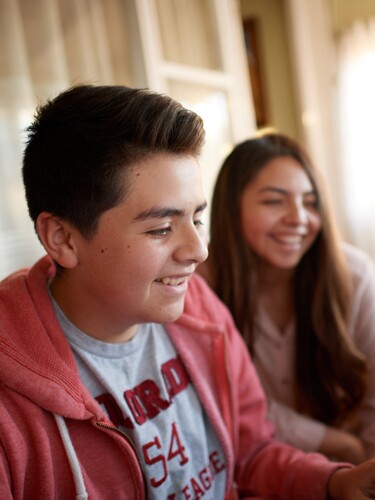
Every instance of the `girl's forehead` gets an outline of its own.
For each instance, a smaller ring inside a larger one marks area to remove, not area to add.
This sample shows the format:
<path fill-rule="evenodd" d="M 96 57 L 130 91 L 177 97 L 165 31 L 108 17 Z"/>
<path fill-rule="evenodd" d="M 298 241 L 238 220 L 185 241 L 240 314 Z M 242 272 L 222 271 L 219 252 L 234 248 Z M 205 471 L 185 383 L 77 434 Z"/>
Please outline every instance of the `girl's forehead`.
<path fill-rule="evenodd" d="M 249 182 L 247 187 L 251 188 L 251 187 L 263 185 L 276 186 L 280 185 L 283 186 L 293 188 L 312 190 L 313 186 L 308 174 L 303 166 L 298 161 L 291 157 L 277 157 L 265 164 L 259 171 Z"/>

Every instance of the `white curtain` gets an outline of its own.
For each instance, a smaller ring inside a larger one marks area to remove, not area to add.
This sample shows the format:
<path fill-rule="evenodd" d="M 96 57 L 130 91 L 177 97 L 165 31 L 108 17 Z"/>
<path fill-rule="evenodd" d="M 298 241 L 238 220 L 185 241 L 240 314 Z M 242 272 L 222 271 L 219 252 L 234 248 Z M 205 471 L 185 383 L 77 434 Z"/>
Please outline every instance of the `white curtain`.
<path fill-rule="evenodd" d="M 340 164 L 342 168 L 342 177 L 348 232 L 351 240 L 375 258 L 375 103 L 375 18 L 366 23 L 357 22 L 349 29 L 341 35 L 338 45 L 338 129 L 340 141 Z"/>
<path fill-rule="evenodd" d="M 32 224 L 28 217 L 21 177 L 21 167 L 24 138 L 23 131 L 30 122 L 36 105 L 72 84 L 80 82 L 135 85 L 132 56 L 128 32 L 135 23 L 125 12 L 125 0 L 0 0 L 0 279 L 20 266 L 30 265 L 43 251 L 36 238 Z M 133 49 L 136 41 L 132 38 Z"/>

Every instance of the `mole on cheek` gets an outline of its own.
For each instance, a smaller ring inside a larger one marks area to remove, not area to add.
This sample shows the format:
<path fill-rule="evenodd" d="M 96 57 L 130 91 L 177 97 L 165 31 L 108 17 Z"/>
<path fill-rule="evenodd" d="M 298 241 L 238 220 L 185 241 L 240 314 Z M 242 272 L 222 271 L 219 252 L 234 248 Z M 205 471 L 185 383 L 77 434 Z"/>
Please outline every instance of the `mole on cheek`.
<path fill-rule="evenodd" d="M 103 254 L 104 254 L 107 249 L 105 248 L 103 248 L 99 251 Z"/>

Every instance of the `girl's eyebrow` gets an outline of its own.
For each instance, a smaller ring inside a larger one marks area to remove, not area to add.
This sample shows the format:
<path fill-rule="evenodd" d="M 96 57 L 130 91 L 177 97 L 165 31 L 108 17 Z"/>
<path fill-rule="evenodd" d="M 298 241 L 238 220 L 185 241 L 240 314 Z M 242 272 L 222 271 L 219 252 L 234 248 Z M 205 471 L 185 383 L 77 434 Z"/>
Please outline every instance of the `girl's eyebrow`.
<path fill-rule="evenodd" d="M 185 215 L 185 211 L 180 209 L 169 207 L 155 206 L 140 213 L 133 219 L 137 221 L 142 221 L 150 219 L 155 219 L 153 218 L 160 219 L 170 217 L 181 217 Z M 207 206 L 207 202 L 204 202 L 196 207 L 194 214 L 203 211 Z"/>
<path fill-rule="evenodd" d="M 266 187 L 259 190 L 258 193 L 269 192 L 273 192 L 278 194 L 287 195 L 289 194 L 289 191 L 285 190 L 281 188 L 275 187 L 269 186 L 271 187 Z M 311 191 L 307 191 L 303 193 L 304 196 L 309 195 L 315 195 L 317 194 L 315 190 L 313 188 Z"/>
<path fill-rule="evenodd" d="M 273 192 L 281 194 L 288 194 L 288 191 L 281 188 L 274 187 L 270 186 L 272 187 L 266 187 L 259 190 L 258 193 L 269 192 Z"/>

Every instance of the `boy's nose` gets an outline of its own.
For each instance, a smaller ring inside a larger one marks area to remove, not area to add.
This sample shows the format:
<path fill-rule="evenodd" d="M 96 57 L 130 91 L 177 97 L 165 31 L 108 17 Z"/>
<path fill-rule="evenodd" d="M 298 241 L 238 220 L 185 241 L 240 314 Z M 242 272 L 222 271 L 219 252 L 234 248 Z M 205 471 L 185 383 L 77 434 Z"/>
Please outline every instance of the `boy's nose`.
<path fill-rule="evenodd" d="M 208 241 L 207 237 L 204 233 L 199 231 L 194 227 L 194 229 L 186 233 L 177 250 L 175 254 L 176 258 L 181 262 L 186 261 L 196 262 L 197 264 L 202 262 L 206 260 L 208 256 L 208 250 L 207 245 Z"/>

